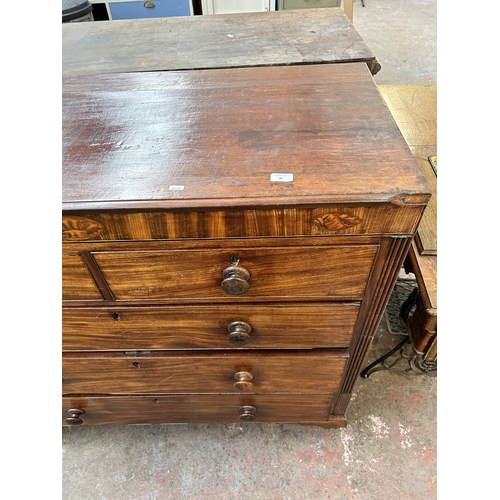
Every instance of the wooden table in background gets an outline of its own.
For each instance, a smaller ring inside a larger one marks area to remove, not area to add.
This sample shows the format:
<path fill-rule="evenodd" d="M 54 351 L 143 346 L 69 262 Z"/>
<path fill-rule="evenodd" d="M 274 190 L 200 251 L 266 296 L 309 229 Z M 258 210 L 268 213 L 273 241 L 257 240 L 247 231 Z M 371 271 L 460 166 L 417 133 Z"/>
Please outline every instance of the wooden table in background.
<path fill-rule="evenodd" d="M 307 64 L 326 63 L 365 62 L 373 75 L 380 71 L 380 65 L 344 12 L 341 8 L 315 8 L 295 10 L 149 19 L 141 19 L 126 21 L 105 21 L 90 23 L 66 23 L 62 25 L 62 76 L 109 73 L 156 71 Z"/>
<path fill-rule="evenodd" d="M 437 156 L 437 85 L 384 85 L 379 88 L 410 149 L 416 158 L 432 190 L 433 194 L 427 206 L 419 226 L 415 239 L 410 248 L 406 262 L 404 267 L 415 274 L 419 291 L 416 301 L 416 309 L 410 319 L 409 325 L 412 344 L 414 349 L 424 360 L 433 361 L 437 359 L 437 176 L 428 160 L 429 156 Z"/>

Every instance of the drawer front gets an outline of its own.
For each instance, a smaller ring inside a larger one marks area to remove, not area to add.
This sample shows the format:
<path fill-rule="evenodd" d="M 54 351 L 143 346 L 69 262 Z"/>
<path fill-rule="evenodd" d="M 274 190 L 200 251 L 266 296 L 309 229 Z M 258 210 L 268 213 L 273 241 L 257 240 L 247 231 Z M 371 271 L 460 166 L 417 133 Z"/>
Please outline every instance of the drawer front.
<path fill-rule="evenodd" d="M 62 242 L 69 243 L 88 241 L 121 241 L 172 240 L 226 238 L 242 238 L 347 235 L 368 235 L 395 234 L 408 235 L 414 233 L 423 209 L 419 205 L 388 206 L 378 206 L 327 206 L 320 208 L 291 207 L 287 208 L 210 211 L 199 212 L 193 211 L 154 211 L 146 213 L 137 212 L 85 213 L 81 216 L 63 214 L 62 219 Z"/>
<path fill-rule="evenodd" d="M 341 348 L 349 345 L 359 310 L 359 304 L 300 303 L 292 306 L 282 305 L 251 305 L 177 306 L 149 307 L 62 309 L 63 347 L 64 351 L 93 350 L 105 351 L 120 350 L 203 349 L 266 348 Z"/>
<path fill-rule="evenodd" d="M 149 0 L 151 1 L 109 2 L 108 4 L 113 21 L 114 20 L 149 18 L 183 16 L 191 16 L 189 0 Z"/>
<path fill-rule="evenodd" d="M 64 397 L 62 405 L 63 425 L 80 422 L 67 422 L 66 419 L 71 417 L 67 410 L 73 409 L 82 410 L 86 413 L 77 416 L 83 425 L 187 423 L 233 422 L 252 421 L 252 413 L 256 422 L 286 422 L 323 421 L 328 420 L 332 399 L 330 394 L 303 395 L 299 394 L 247 395 L 240 394 L 204 395 L 191 395 L 112 397 Z M 245 406 L 253 407 L 256 411 L 241 408 Z"/>
<path fill-rule="evenodd" d="M 103 298 L 90 273 L 79 254 L 75 252 L 63 252 L 62 257 L 62 298 L 67 301 L 76 300 L 98 300 L 102 302 Z"/>
<path fill-rule="evenodd" d="M 242 392 L 259 393 L 282 392 L 305 393 L 331 393 L 338 391 L 347 358 L 346 351 L 326 351 L 316 352 L 294 351 L 283 354 L 278 351 L 223 353 L 183 353 L 178 355 L 142 356 L 131 356 L 110 354 L 92 358 L 75 355 L 63 355 L 63 394 L 114 394 L 181 393 L 235 393 Z"/>
<path fill-rule="evenodd" d="M 327 298 L 332 299 L 361 300 L 363 295 L 377 251 L 378 245 L 351 245 L 347 246 L 311 246 L 307 247 L 230 249 L 109 252 L 98 252 L 92 253 L 112 292 L 117 300 L 149 300 L 153 299 L 176 300 L 226 300 L 230 298 L 242 300 L 291 299 Z M 242 283 L 242 279 L 248 283 L 248 290 L 237 295 L 223 290 L 224 282 L 233 280 Z M 249 276 L 235 277 L 228 271 L 235 267 L 244 268 Z"/>
<path fill-rule="evenodd" d="M 136 212 L 86 213 L 82 216 L 63 214 L 62 219 L 62 241 L 66 243 L 82 242 L 168 240 L 271 237 L 349 235 L 375 235 L 412 234 L 418 223 L 422 211 L 419 205 L 385 206 L 327 206 L 319 208 L 290 207 L 286 208 L 213 211 L 188 211 Z"/>

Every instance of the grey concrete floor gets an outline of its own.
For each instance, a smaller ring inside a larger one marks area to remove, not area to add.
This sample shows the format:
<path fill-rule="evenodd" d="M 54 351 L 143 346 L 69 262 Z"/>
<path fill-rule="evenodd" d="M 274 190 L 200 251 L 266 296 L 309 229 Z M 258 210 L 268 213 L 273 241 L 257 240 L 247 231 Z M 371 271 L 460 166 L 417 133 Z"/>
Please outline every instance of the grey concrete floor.
<path fill-rule="evenodd" d="M 354 0 L 353 24 L 361 35 L 368 46 L 374 53 L 382 67 L 375 77 L 375 82 L 380 85 L 387 84 L 437 84 L 437 0 L 364 0 L 365 7 L 362 7 L 361 0 Z"/>
<path fill-rule="evenodd" d="M 436 378 L 425 375 L 412 375 L 389 371 L 380 371 L 358 381 L 347 413 L 348 425 L 344 430 L 276 424 L 232 424 L 75 427 L 62 429 L 62 499 L 109 500 L 215 499 L 294 500 L 323 499 L 346 500 L 433 500 L 437 498 Z M 436 83 L 436 0 L 365 0 L 365 8 L 356 0 L 354 7 L 354 24 L 383 67 L 375 79 L 377 84 Z M 396 345 L 402 337 L 389 334 L 383 319 L 368 355 L 367 364 Z"/>

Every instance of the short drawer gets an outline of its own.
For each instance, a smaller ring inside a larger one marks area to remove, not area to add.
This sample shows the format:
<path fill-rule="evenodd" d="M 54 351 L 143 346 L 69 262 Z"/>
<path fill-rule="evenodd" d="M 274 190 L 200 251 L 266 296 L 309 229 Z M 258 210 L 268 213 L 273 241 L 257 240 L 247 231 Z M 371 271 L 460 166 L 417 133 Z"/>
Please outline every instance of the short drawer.
<path fill-rule="evenodd" d="M 76 300 L 98 300 L 102 302 L 103 298 L 88 269 L 84 263 L 80 255 L 76 252 L 62 252 L 62 299 L 67 301 Z"/>
<path fill-rule="evenodd" d="M 120 353 L 104 353 L 99 356 L 90 357 L 86 354 L 63 354 L 62 370 L 63 374 L 63 394 L 111 394 L 184 393 L 278 393 L 282 392 L 305 393 L 332 393 L 338 391 L 347 359 L 347 350 L 297 351 L 290 351 L 285 354 L 279 351 L 270 350 L 255 352 L 247 351 L 235 353 L 210 352 L 201 354 L 191 352 L 175 354 L 153 353 L 149 355 L 124 355 Z"/>
<path fill-rule="evenodd" d="M 62 425 L 142 424 L 236 422 L 280 422 L 325 421 L 329 418 L 332 397 L 328 394 L 303 395 L 299 394 L 247 395 L 209 395 L 197 394 L 193 395 L 148 396 L 76 397 L 62 398 Z M 67 410 L 77 410 L 77 412 L 69 412 Z"/>
<path fill-rule="evenodd" d="M 63 351 L 165 350 L 172 349 L 226 349 L 243 348 L 264 349 L 335 348 L 347 347 L 351 340 L 360 305 L 356 303 L 299 303 L 295 305 L 276 305 L 272 304 L 250 305 L 245 304 L 202 306 L 125 307 L 121 308 L 65 308 L 62 313 Z"/>
<path fill-rule="evenodd" d="M 230 298 L 248 301 L 272 299 L 302 299 L 319 298 L 354 300 L 360 300 L 363 296 L 373 263 L 378 249 L 378 245 L 316 246 L 312 246 L 190 250 L 92 252 L 116 300 L 213 300 Z M 240 289 L 227 291 L 227 288 L 239 288 Z"/>
<path fill-rule="evenodd" d="M 108 4 L 111 14 L 113 20 L 135 19 L 146 18 L 170 17 L 179 16 L 191 16 L 190 0 L 144 0 L 142 1 L 110 2 Z"/>

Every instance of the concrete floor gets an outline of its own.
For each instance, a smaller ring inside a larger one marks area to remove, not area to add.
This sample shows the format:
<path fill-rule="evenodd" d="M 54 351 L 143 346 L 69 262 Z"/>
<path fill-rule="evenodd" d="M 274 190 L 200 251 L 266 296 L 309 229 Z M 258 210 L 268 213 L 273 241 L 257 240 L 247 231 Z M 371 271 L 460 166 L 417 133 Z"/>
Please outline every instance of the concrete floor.
<path fill-rule="evenodd" d="M 375 55 L 382 67 L 380 71 L 375 77 L 375 82 L 380 85 L 387 84 L 437 84 L 437 0 L 364 0 L 365 7 L 362 7 L 361 0 L 354 0 L 353 24 L 361 35 L 368 46 Z"/>
<path fill-rule="evenodd" d="M 327 430 L 319 427 L 275 424 L 245 424 L 106 426 L 62 428 L 62 499 L 67 500 L 118 500 L 209 499 L 296 500 L 323 499 L 346 500 L 433 500 L 437 498 L 436 400 L 437 378 L 426 375 L 412 375 L 389 371 L 380 371 L 358 381 L 347 414 L 348 428 Z M 365 8 L 356 0 L 354 7 L 354 23 L 383 68 L 375 78 L 377 84 L 436 83 L 436 0 L 365 0 Z M 402 338 L 388 333 L 387 323 L 383 319 L 368 355 L 366 365 L 396 345 Z"/>

